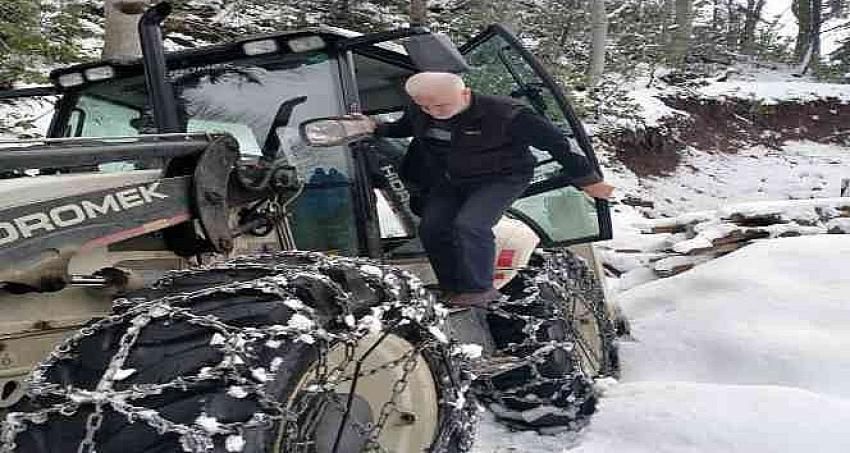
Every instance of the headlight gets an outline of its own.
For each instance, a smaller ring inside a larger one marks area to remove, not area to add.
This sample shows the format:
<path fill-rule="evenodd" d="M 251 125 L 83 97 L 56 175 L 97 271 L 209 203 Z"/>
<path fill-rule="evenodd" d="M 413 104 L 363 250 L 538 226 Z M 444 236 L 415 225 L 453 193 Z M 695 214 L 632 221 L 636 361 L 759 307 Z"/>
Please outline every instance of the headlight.
<path fill-rule="evenodd" d="M 266 39 L 264 40 L 252 41 L 243 44 L 243 52 L 248 56 L 253 56 L 273 53 L 278 51 L 279 47 L 276 41 L 272 39 Z"/>
<path fill-rule="evenodd" d="M 72 73 L 64 74 L 58 77 L 58 84 L 64 88 L 68 88 L 81 85 L 85 82 L 84 81 L 83 74 L 78 72 L 74 72 Z"/>
<path fill-rule="evenodd" d="M 84 71 L 85 76 L 88 81 L 94 82 L 113 78 L 115 74 L 113 67 L 109 66 L 100 66 L 98 67 L 90 68 Z"/>
<path fill-rule="evenodd" d="M 292 39 L 287 42 L 288 45 L 293 52 L 299 53 L 312 51 L 322 49 L 325 47 L 325 42 L 320 36 L 308 36 L 299 38 Z"/>

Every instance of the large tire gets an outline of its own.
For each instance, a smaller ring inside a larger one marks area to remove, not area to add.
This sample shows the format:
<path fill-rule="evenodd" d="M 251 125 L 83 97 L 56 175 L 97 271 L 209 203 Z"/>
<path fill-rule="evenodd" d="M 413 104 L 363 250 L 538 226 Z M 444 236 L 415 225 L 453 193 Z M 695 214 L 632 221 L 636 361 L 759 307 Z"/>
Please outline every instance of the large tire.
<path fill-rule="evenodd" d="M 565 250 L 535 252 L 528 267 L 501 290 L 508 298 L 492 307 L 488 314 L 488 321 L 497 352 L 490 360 L 486 370 L 479 370 L 479 378 L 475 386 L 476 392 L 502 422 L 519 429 L 542 429 L 554 427 L 579 428 L 594 411 L 597 399 L 593 387 L 593 379 L 618 376 L 619 370 L 614 328 L 605 305 L 604 294 L 598 280 L 583 259 Z"/>
<path fill-rule="evenodd" d="M 287 252 L 235 259 L 206 269 L 172 273 L 150 289 L 116 302 L 113 314 L 92 324 L 66 342 L 34 372 L 28 395 L 7 417 L 0 440 L 4 449 L 37 453 L 77 451 L 89 434 L 93 435 L 86 451 L 132 453 L 177 452 L 330 452 L 343 418 L 347 419 L 338 451 L 413 451 L 462 452 L 472 447 L 475 421 L 475 403 L 464 398 L 469 378 L 462 355 L 437 330 L 444 317 L 415 278 L 403 271 L 357 259 L 329 258 L 317 253 Z"/>

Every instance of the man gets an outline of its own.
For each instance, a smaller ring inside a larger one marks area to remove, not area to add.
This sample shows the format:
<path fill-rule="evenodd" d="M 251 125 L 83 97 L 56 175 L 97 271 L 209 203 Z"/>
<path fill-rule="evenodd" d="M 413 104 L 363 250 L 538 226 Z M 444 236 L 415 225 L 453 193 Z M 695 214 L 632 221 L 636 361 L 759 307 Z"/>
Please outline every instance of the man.
<path fill-rule="evenodd" d="M 414 137 L 406 164 L 410 167 L 410 158 L 419 159 L 413 166 L 419 184 L 427 185 L 428 195 L 421 213 L 420 238 L 443 291 L 452 305 L 485 307 L 500 295 L 492 286 L 496 248 L 492 229 L 506 210 L 529 186 L 535 162 L 529 146 L 549 152 L 588 195 L 598 198 L 609 198 L 614 188 L 602 180 L 585 157 L 571 152 L 569 143 L 559 129 L 524 104 L 512 98 L 474 94 L 457 74 L 425 72 L 410 77 L 404 88 L 415 104 L 396 122 L 370 125 L 376 135 L 391 137 Z"/>

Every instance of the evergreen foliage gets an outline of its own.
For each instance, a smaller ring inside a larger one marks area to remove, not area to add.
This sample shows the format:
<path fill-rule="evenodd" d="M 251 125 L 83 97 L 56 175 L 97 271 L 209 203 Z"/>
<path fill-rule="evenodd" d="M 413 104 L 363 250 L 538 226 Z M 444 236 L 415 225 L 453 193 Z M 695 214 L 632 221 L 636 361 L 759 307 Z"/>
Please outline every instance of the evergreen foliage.
<path fill-rule="evenodd" d="M 676 11 L 683 0 L 606 0 L 608 27 L 605 75 L 600 83 L 611 85 L 613 80 L 628 80 L 640 77 L 654 79 L 656 69 L 674 67 L 677 71 L 708 73 L 739 62 L 799 63 L 801 46 L 794 38 L 779 35 L 775 18 L 765 16 L 761 9 L 766 0 L 691 0 L 692 32 L 685 44 L 686 53 L 683 61 L 670 61 L 677 25 Z M 293 28 L 328 24 L 361 32 L 385 30 L 409 25 L 410 0 L 171 0 L 176 14 L 166 24 L 172 46 L 189 47 L 225 41 L 240 36 Z M 429 0 L 426 22 L 432 29 L 449 34 L 457 42 L 463 42 L 489 23 L 502 22 L 511 27 L 565 85 L 574 90 L 585 89 L 591 46 L 590 0 Z M 0 4 L 0 86 L 8 87 L 14 82 L 42 82 L 46 73 L 55 66 L 97 56 L 85 52 L 80 43 L 90 38 L 102 39 L 103 0 L 3 0 Z M 815 73 L 840 80 L 850 69 L 850 40 L 846 40 L 838 50 L 824 57 L 826 63 Z M 793 0 L 798 11 L 800 2 L 807 1 L 822 5 L 824 20 L 846 25 L 850 22 L 847 0 Z M 601 92 L 611 92 L 609 88 L 595 87 Z M 594 99 L 598 95 L 591 93 L 585 99 Z"/>
<path fill-rule="evenodd" d="M 80 21 L 97 7 L 90 2 L 67 0 L 61 1 L 4 0 L 0 4 L 0 86 L 9 87 L 13 81 L 32 82 L 43 81 L 48 70 L 55 65 L 77 62 L 82 58 L 80 40 L 88 36 Z"/>

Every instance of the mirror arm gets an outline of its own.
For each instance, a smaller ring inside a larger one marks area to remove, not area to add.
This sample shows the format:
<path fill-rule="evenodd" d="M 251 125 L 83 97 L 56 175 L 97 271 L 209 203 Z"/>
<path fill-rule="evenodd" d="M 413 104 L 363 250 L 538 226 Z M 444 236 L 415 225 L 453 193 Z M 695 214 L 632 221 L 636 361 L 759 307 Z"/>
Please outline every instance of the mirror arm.
<path fill-rule="evenodd" d="M 281 143 L 277 135 L 277 128 L 288 125 L 295 107 L 306 102 L 307 96 L 299 96 L 285 101 L 280 105 L 267 135 L 261 150 L 262 158 L 264 161 L 271 162 L 275 160 Z"/>

